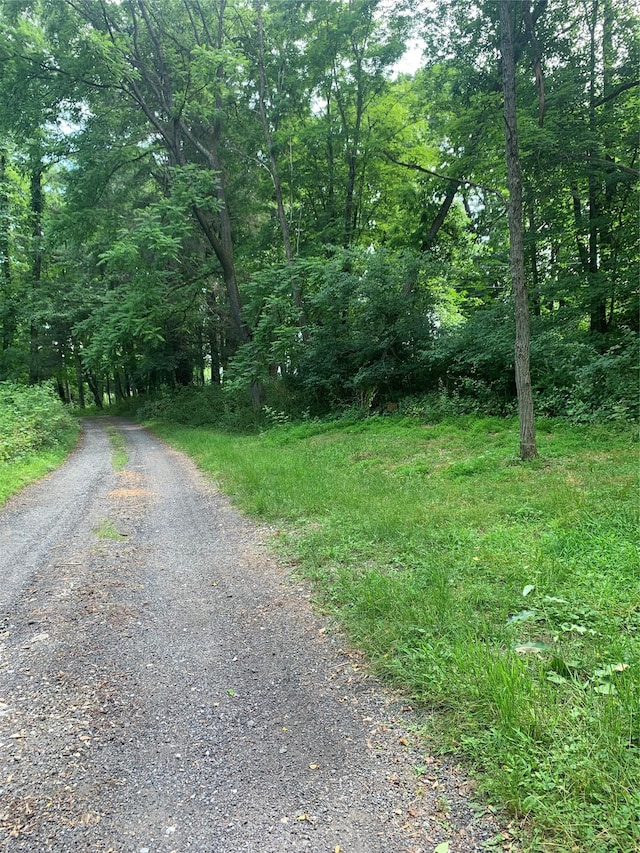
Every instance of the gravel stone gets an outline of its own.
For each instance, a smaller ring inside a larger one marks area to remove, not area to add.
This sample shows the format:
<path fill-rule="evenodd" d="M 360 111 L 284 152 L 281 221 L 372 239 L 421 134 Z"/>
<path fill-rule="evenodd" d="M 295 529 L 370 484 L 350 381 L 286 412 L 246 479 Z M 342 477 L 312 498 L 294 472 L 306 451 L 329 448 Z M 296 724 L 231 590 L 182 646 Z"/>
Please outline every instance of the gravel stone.
<path fill-rule="evenodd" d="M 268 554 L 268 532 L 243 518 L 186 458 L 137 425 L 120 419 L 85 420 L 80 445 L 61 469 L 12 498 L 0 514 L 0 851 L 103 853 L 298 853 L 431 853 L 440 842 L 449 841 L 451 853 L 473 853 L 501 832 L 493 813 L 473 802 L 473 785 L 456 766 L 425 754 L 411 731 L 419 715 L 368 674 L 366 663 L 329 621 L 311 608 L 311 591 Z M 126 439 L 128 462 L 124 470 L 113 471 L 107 425 L 120 429 Z"/>

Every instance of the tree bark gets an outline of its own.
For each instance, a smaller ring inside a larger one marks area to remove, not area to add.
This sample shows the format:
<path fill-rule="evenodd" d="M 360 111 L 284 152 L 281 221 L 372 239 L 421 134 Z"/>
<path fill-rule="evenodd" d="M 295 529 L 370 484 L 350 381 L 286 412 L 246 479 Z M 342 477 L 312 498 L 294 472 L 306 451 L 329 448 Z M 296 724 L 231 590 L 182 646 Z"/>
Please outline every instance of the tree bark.
<path fill-rule="evenodd" d="M 510 268 L 513 290 L 516 327 L 515 348 L 515 374 L 519 414 L 520 436 L 520 456 L 524 461 L 537 456 L 533 399 L 530 372 L 530 324 L 528 298 L 525 275 L 523 222 L 522 179 L 517 130 L 515 64 L 510 12 L 515 6 L 510 0 L 500 0 L 500 16 L 506 159 L 508 175 L 509 197 Z"/>
<path fill-rule="evenodd" d="M 6 185 L 6 171 L 7 159 L 4 151 L 0 151 L 0 312 L 0 319 L 2 326 L 0 333 L 0 346 L 3 351 L 9 348 L 13 342 L 16 328 L 15 306 L 11 291 L 11 264 L 9 238 L 10 228 L 9 197 Z"/>
<path fill-rule="evenodd" d="M 603 335 L 607 329 L 606 306 L 605 296 L 602 288 L 599 259 L 599 222 L 600 214 L 598 201 L 599 177 L 596 171 L 597 166 L 592 166 L 589 171 L 588 184 L 589 232 L 589 285 L 591 290 L 590 311 L 590 332 Z M 592 15 L 589 21 L 590 39 L 589 119 L 589 133 L 592 146 L 597 135 L 596 96 L 597 53 L 596 34 L 599 0 L 592 0 Z M 597 152 L 591 147 L 587 155 L 592 159 Z"/>
<path fill-rule="evenodd" d="M 42 168 L 41 163 L 37 162 L 32 169 L 30 185 L 30 200 L 32 227 L 31 290 L 30 347 L 29 370 L 29 384 L 36 384 L 41 380 L 40 361 L 40 331 L 39 324 L 34 315 L 38 299 L 42 272 L 42 217 L 44 205 L 44 196 L 42 184 Z"/>

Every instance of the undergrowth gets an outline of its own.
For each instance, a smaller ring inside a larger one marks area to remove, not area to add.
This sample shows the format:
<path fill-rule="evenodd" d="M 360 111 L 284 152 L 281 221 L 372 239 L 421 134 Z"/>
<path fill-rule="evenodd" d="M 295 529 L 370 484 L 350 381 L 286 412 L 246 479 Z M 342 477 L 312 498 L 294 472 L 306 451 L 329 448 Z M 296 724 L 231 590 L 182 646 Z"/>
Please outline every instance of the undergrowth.
<path fill-rule="evenodd" d="M 572 426 L 558 420 L 538 424 L 540 458 L 524 465 L 514 457 L 518 425 L 512 420 L 466 416 L 431 424 L 408 418 L 382 417 L 351 423 L 279 424 L 258 436 L 233 436 L 210 430 L 155 424 L 159 433 L 194 456 L 243 509 L 280 527 L 277 541 L 300 572 L 313 579 L 326 606 L 333 609 L 355 643 L 365 650 L 379 673 L 391 679 L 426 708 L 437 709 L 422 733 L 434 749 L 453 750 L 475 768 L 486 794 L 521 818 L 529 849 L 551 853 L 637 851 L 640 844 L 640 577 L 638 562 L 638 455 L 635 432 L 622 425 Z"/>
<path fill-rule="evenodd" d="M 78 426 L 53 391 L 44 386 L 22 386 L 11 383 L 0 382 L 0 504 L 21 487 L 52 470 L 62 462 L 77 438 Z"/>

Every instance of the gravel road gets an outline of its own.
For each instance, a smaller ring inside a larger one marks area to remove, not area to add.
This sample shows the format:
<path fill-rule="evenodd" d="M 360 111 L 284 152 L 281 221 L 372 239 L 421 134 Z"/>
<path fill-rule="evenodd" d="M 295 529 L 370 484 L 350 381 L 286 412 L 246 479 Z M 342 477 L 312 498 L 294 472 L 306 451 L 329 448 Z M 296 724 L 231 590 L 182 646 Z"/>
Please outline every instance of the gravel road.
<path fill-rule="evenodd" d="M 411 733 L 417 713 L 368 675 L 366 665 L 325 617 L 312 610 L 309 587 L 295 580 L 268 554 L 267 532 L 248 522 L 206 481 L 189 460 L 132 422 L 86 420 L 80 445 L 61 469 L 13 498 L 0 513 L 0 851 L 134 851 L 138 853 L 297 853 L 429 853 L 446 840 L 452 853 L 473 853 L 500 830 L 491 814 L 473 802 L 473 786 L 455 767 L 423 754 Z M 126 439 L 128 462 L 124 470 L 113 470 L 108 429 L 118 429 Z"/>

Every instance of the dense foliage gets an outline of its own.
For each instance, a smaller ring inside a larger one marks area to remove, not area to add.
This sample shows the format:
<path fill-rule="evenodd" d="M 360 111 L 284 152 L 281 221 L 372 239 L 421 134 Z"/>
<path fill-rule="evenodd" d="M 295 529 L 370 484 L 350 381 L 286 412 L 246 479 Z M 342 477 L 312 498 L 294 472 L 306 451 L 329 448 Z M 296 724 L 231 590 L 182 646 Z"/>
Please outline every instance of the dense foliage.
<path fill-rule="evenodd" d="M 345 404 L 382 409 L 408 397 L 448 395 L 470 410 L 510 411 L 514 401 L 514 315 L 510 285 L 498 3 L 442 0 L 419 9 L 401 0 L 313 0 L 0 0 L 0 378 L 33 383 L 52 380 L 63 400 L 97 405 L 175 386 L 223 385 L 227 409 L 239 411 L 245 398 L 288 414 L 321 414 Z M 532 325 L 532 382 L 539 412 L 588 420 L 637 414 L 638 312 L 639 15 L 631 0 L 508 3 L 514 38 L 523 205 L 524 258 Z M 398 63 L 415 36 L 425 46 L 421 67 L 411 74 L 398 73 Z"/>
<path fill-rule="evenodd" d="M 66 444 L 69 433 L 75 434 L 76 428 L 74 420 L 54 393 L 47 388 L 22 386 L 10 383 L 0 382 L 0 463 L 15 463 L 40 451 Z"/>

